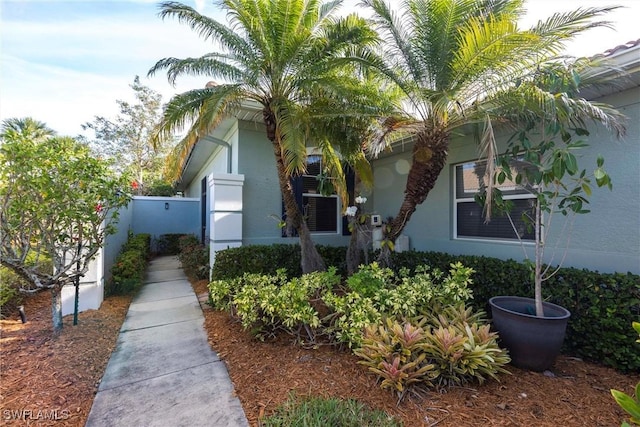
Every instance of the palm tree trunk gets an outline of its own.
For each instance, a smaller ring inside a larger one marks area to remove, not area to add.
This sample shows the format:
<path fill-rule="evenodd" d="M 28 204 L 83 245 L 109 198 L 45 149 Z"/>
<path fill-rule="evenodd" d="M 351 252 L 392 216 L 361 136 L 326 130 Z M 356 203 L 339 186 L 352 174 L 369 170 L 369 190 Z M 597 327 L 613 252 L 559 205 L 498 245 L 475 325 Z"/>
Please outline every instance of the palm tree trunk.
<path fill-rule="evenodd" d="M 397 214 L 385 227 L 385 241 L 393 243 L 401 234 L 419 204 L 423 203 L 434 186 L 447 161 L 449 134 L 442 130 L 436 129 L 426 131 L 417 135 L 412 154 L 412 161 L 407 180 L 403 202 Z M 391 246 L 383 244 L 378 259 L 379 265 L 390 266 L 390 258 Z"/>
<path fill-rule="evenodd" d="M 296 201 L 294 192 L 288 174 L 287 176 L 282 154 L 281 145 L 276 135 L 275 128 L 275 122 L 273 115 L 265 110 L 263 113 L 267 130 L 267 136 L 272 142 L 276 163 L 278 177 L 288 223 L 297 230 L 301 249 L 301 267 L 303 274 L 315 271 L 326 271 L 326 266 L 313 241 L 310 232 L 298 205 Z"/>

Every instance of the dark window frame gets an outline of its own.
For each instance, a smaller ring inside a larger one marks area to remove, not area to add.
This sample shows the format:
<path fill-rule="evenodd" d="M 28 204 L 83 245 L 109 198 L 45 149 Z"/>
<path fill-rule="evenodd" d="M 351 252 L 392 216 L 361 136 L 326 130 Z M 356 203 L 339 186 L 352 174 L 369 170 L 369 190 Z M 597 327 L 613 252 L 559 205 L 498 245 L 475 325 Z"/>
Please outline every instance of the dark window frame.
<path fill-rule="evenodd" d="M 474 198 L 481 188 L 486 160 L 475 160 L 452 165 L 453 186 L 452 191 L 452 202 L 453 240 L 482 240 L 496 242 L 512 242 L 520 240 L 525 243 L 533 243 L 535 239 L 534 230 L 526 225 L 521 218 L 521 214 L 525 209 L 530 211 L 534 208 L 535 196 L 514 183 L 506 182 L 499 187 L 503 192 L 503 198 L 512 201 L 515 206 L 510 216 L 518 231 L 520 238 L 516 234 L 511 223 L 506 215 L 494 215 L 489 223 L 485 223 L 482 207 L 476 202 Z"/>
<path fill-rule="evenodd" d="M 317 155 L 309 155 L 307 160 L 308 162 L 308 173 L 291 178 L 291 183 L 295 198 L 299 208 L 304 215 L 308 215 L 309 204 L 305 207 L 305 199 L 309 200 L 310 198 L 327 199 L 335 200 L 335 230 L 327 231 L 317 231 L 311 228 L 313 221 L 306 221 L 312 235 L 340 235 L 347 236 L 351 234 L 348 228 L 348 221 L 346 217 L 342 215 L 342 202 L 336 193 L 330 196 L 323 196 L 318 193 L 316 176 L 315 172 L 319 173 L 322 169 L 321 164 L 321 156 Z M 354 171 L 349 166 L 345 166 L 345 175 L 347 186 L 350 201 L 354 199 L 355 177 Z M 286 211 L 282 202 L 282 214 L 283 222 L 286 218 Z M 286 228 L 282 229 L 282 237 L 288 237 Z M 298 235 L 294 229 L 294 236 Z"/>

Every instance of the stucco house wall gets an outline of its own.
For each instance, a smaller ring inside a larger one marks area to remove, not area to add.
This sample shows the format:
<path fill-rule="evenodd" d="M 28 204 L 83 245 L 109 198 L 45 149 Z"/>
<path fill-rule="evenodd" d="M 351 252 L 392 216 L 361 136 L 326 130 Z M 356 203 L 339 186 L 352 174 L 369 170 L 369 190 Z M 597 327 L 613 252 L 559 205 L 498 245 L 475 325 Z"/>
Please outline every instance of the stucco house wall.
<path fill-rule="evenodd" d="M 247 245 L 252 244 L 295 243 L 299 240 L 295 237 L 282 237 L 282 230 L 277 226 L 282 214 L 282 202 L 276 169 L 275 158 L 271 142 L 266 137 L 263 123 L 257 122 L 240 121 L 238 126 L 240 143 L 238 153 L 238 173 L 245 176 L 243 196 L 244 213 L 243 218 L 243 244 Z M 320 233 L 312 235 L 316 244 L 331 245 L 346 245 L 349 239 L 340 232 L 329 234 Z"/>
<path fill-rule="evenodd" d="M 569 242 L 565 238 L 558 244 L 553 241 L 548 242 L 547 261 L 556 264 L 562 260 L 564 248 L 569 247 L 564 265 L 606 272 L 631 272 L 640 273 L 640 90 L 637 86 L 629 90 L 597 99 L 614 106 L 627 116 L 627 135 L 620 140 L 602 125 L 591 124 L 588 128 L 591 134 L 585 139 L 590 146 L 581 152 L 580 164 L 588 169 L 594 170 L 598 154 L 602 154 L 605 159 L 605 168 L 613 180 L 613 191 L 603 188 L 595 188 L 589 204 L 586 208 L 592 211 L 588 214 L 575 216 Z M 473 161 L 479 157 L 477 146 L 470 137 L 452 139 L 448 163 L 425 202 L 417 208 L 404 232 L 410 238 L 410 245 L 412 249 L 439 251 L 457 254 L 486 255 L 505 259 L 512 258 L 518 260 L 524 259 L 523 247 L 516 241 L 511 242 L 476 239 L 456 239 L 454 232 L 454 168 L 456 164 Z M 394 148 L 392 154 L 374 161 L 374 186 L 371 210 L 384 218 L 395 215 L 402 200 L 410 158 L 411 143 Z M 557 215 L 552 225 L 551 238 L 558 236 L 564 219 Z M 524 244 L 531 257 L 532 244 Z M 500 140 L 504 143 L 505 135 Z"/>
<path fill-rule="evenodd" d="M 158 239 L 161 235 L 168 234 L 193 234 L 197 236 L 199 232 L 198 225 L 191 219 L 197 216 L 197 212 L 198 200 L 191 198 L 135 196 L 132 201 L 132 208 L 133 212 L 132 216 L 131 229 L 135 234 L 146 233 L 150 234 L 153 242 Z"/>

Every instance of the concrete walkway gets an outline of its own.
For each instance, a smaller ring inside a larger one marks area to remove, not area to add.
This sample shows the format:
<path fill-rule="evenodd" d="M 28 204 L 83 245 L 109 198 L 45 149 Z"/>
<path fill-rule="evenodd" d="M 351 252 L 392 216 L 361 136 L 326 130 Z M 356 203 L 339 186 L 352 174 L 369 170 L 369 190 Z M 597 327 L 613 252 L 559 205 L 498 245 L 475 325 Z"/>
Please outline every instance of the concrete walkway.
<path fill-rule="evenodd" d="M 193 289 L 184 274 L 176 257 L 159 257 L 150 262 L 144 286 L 131 304 L 119 335 L 116 348 L 111 356 L 93 403 L 86 425 L 90 427 L 139 426 L 153 427 L 184 426 L 248 426 L 248 422 L 234 390 L 224 363 L 210 347 L 203 325 L 204 317 Z"/>

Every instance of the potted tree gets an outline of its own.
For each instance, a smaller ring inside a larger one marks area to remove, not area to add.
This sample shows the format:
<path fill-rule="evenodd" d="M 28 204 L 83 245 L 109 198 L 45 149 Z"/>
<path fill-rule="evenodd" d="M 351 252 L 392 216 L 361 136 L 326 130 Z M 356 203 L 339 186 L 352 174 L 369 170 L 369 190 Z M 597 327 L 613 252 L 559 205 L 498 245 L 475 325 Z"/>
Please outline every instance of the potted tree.
<path fill-rule="evenodd" d="M 552 229 L 552 221 L 560 215 L 565 221 L 562 228 L 566 232 L 565 239 L 569 239 L 572 220 L 578 214 L 585 214 L 590 211 L 585 208 L 592 191 L 592 186 L 612 188 L 611 179 L 603 168 L 604 159 L 598 156 L 593 174 L 588 176 L 586 169 L 579 167 L 576 152 L 587 146 L 586 142 L 574 138 L 589 135 L 585 129 L 564 127 L 556 121 L 552 124 L 530 124 L 514 134 L 507 144 L 507 150 L 487 167 L 488 186 L 478 197 L 478 202 L 484 205 L 486 219 L 490 219 L 492 212 L 506 215 L 525 253 L 526 263 L 530 266 L 534 285 L 534 299 L 515 296 L 497 296 L 489 299 L 494 327 L 498 331 L 504 346 L 509 349 L 513 366 L 538 371 L 549 369 L 553 365 L 563 343 L 570 312 L 561 306 L 543 301 L 542 283 L 557 273 L 566 255 L 568 247 L 564 247 L 561 261 L 555 267 L 545 264 L 545 251 Z M 520 220 L 514 217 L 514 204 L 503 193 L 502 188 L 516 188 L 532 194 L 528 208 L 520 211 Z M 529 254 L 522 238 L 523 228 L 533 235 L 533 255 Z"/>

